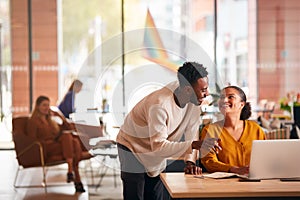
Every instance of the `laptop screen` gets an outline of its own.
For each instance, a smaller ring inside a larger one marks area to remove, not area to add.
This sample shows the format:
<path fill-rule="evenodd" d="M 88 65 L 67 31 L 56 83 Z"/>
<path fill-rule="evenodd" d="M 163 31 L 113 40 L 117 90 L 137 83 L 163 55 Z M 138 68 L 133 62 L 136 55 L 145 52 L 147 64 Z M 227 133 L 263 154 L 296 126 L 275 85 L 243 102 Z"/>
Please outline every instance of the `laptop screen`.
<path fill-rule="evenodd" d="M 249 179 L 263 179 L 286 178 L 291 178 L 300 177 L 300 139 L 278 139 L 276 140 L 254 140 L 252 144 L 252 148 L 250 161 L 249 172 Z"/>

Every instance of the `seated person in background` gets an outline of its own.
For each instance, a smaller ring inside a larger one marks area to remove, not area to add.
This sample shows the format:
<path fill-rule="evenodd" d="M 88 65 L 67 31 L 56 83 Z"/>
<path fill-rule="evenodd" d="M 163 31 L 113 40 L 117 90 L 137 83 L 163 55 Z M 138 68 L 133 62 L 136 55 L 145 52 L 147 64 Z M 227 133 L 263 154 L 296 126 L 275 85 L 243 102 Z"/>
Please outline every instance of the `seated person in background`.
<path fill-rule="evenodd" d="M 258 124 L 254 121 L 247 120 L 251 115 L 251 107 L 249 102 L 247 102 L 246 96 L 242 89 L 236 86 L 229 86 L 222 89 L 219 101 L 219 110 L 224 115 L 224 119 L 211 124 L 206 125 L 201 132 L 201 139 L 209 138 L 211 137 L 220 139 L 220 145 L 222 149 L 218 154 L 211 152 L 201 152 L 201 162 L 208 172 L 230 172 L 240 174 L 249 174 L 249 169 L 250 157 L 252 146 L 252 140 L 261 140 L 265 139 L 265 134 Z"/>
<path fill-rule="evenodd" d="M 81 144 L 79 138 L 74 136 L 70 131 L 65 131 L 72 129 L 72 126 L 58 113 L 54 111 L 50 110 L 50 101 L 48 97 L 44 96 L 39 96 L 36 100 L 34 109 L 31 116 L 27 127 L 28 135 L 40 141 L 45 147 L 46 151 L 46 155 L 63 155 L 68 165 L 67 182 L 74 181 L 76 192 L 86 192 L 82 185 L 78 167 L 79 161 L 81 160 L 82 150 Z M 53 120 L 53 116 L 57 116 L 61 118 L 63 124 L 59 124 Z M 76 174 L 74 178 L 73 172 Z"/>
<path fill-rule="evenodd" d="M 66 118 L 69 118 L 69 115 L 74 112 L 75 112 L 75 105 L 74 107 L 75 99 L 75 94 L 80 92 L 82 88 L 83 83 L 79 80 L 74 80 L 68 90 L 68 91 L 61 102 L 58 107 L 62 113 L 63 113 Z"/>

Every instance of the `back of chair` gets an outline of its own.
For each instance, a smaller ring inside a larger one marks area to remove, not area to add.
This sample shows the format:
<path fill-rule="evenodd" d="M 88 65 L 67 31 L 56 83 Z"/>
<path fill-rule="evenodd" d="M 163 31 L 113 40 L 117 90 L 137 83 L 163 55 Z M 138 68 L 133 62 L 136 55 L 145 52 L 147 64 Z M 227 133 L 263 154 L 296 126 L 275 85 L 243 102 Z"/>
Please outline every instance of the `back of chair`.
<path fill-rule="evenodd" d="M 13 131 L 13 135 L 25 134 L 26 136 L 27 123 L 29 119 L 29 117 L 27 116 L 20 116 L 22 117 L 17 117 L 13 118 L 12 123 L 13 127 L 12 125 Z"/>
<path fill-rule="evenodd" d="M 25 168 L 28 167 L 41 166 L 41 161 L 39 152 L 40 150 L 38 145 L 33 143 L 37 142 L 34 139 L 27 136 L 27 125 L 29 118 L 28 116 L 20 116 L 22 117 L 17 117 L 13 118 L 12 123 L 12 132 L 13 140 L 15 145 L 15 149 L 17 157 L 18 163 Z M 31 146 L 33 147 L 29 148 L 27 148 Z"/>
<path fill-rule="evenodd" d="M 46 152 L 43 150 L 42 146 L 38 141 L 33 138 L 29 137 L 27 134 L 27 125 L 29 120 L 29 116 L 24 116 L 20 117 L 17 117 L 13 118 L 12 123 L 13 126 L 12 129 L 13 140 L 15 144 L 15 149 L 17 156 L 18 163 L 25 168 L 30 167 L 35 167 L 42 166 L 42 158 L 43 156 L 44 164 L 48 166 L 60 164 L 65 163 L 65 158 L 64 160 L 63 154 L 59 155 L 46 156 Z M 82 159 L 88 159 L 92 156 L 86 150 L 82 155 Z"/>

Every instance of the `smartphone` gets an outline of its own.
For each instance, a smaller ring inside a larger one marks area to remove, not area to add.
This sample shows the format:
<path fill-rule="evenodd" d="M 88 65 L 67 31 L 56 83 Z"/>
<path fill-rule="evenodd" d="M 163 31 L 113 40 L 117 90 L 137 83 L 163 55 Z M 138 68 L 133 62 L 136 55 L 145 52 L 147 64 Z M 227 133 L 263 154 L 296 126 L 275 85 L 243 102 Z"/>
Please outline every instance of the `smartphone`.
<path fill-rule="evenodd" d="M 294 177 L 296 178 L 281 178 L 280 181 L 300 181 L 300 178 L 298 177 Z"/>
<path fill-rule="evenodd" d="M 243 178 L 239 178 L 239 182 L 259 182 L 262 180 L 258 179 L 255 179 Z"/>

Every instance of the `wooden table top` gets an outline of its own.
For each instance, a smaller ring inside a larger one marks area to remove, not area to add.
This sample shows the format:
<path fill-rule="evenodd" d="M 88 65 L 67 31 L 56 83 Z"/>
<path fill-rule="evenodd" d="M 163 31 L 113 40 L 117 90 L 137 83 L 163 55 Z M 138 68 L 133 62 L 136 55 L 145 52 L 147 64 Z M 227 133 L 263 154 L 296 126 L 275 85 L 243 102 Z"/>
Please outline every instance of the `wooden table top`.
<path fill-rule="evenodd" d="M 205 198 L 232 197 L 291 197 L 300 196 L 300 181 L 283 182 L 278 179 L 266 180 L 262 180 L 259 182 L 239 182 L 238 178 L 217 179 L 205 178 L 196 178 L 192 175 L 186 175 L 183 173 L 161 173 L 161 178 L 168 191 L 172 198 Z"/>

